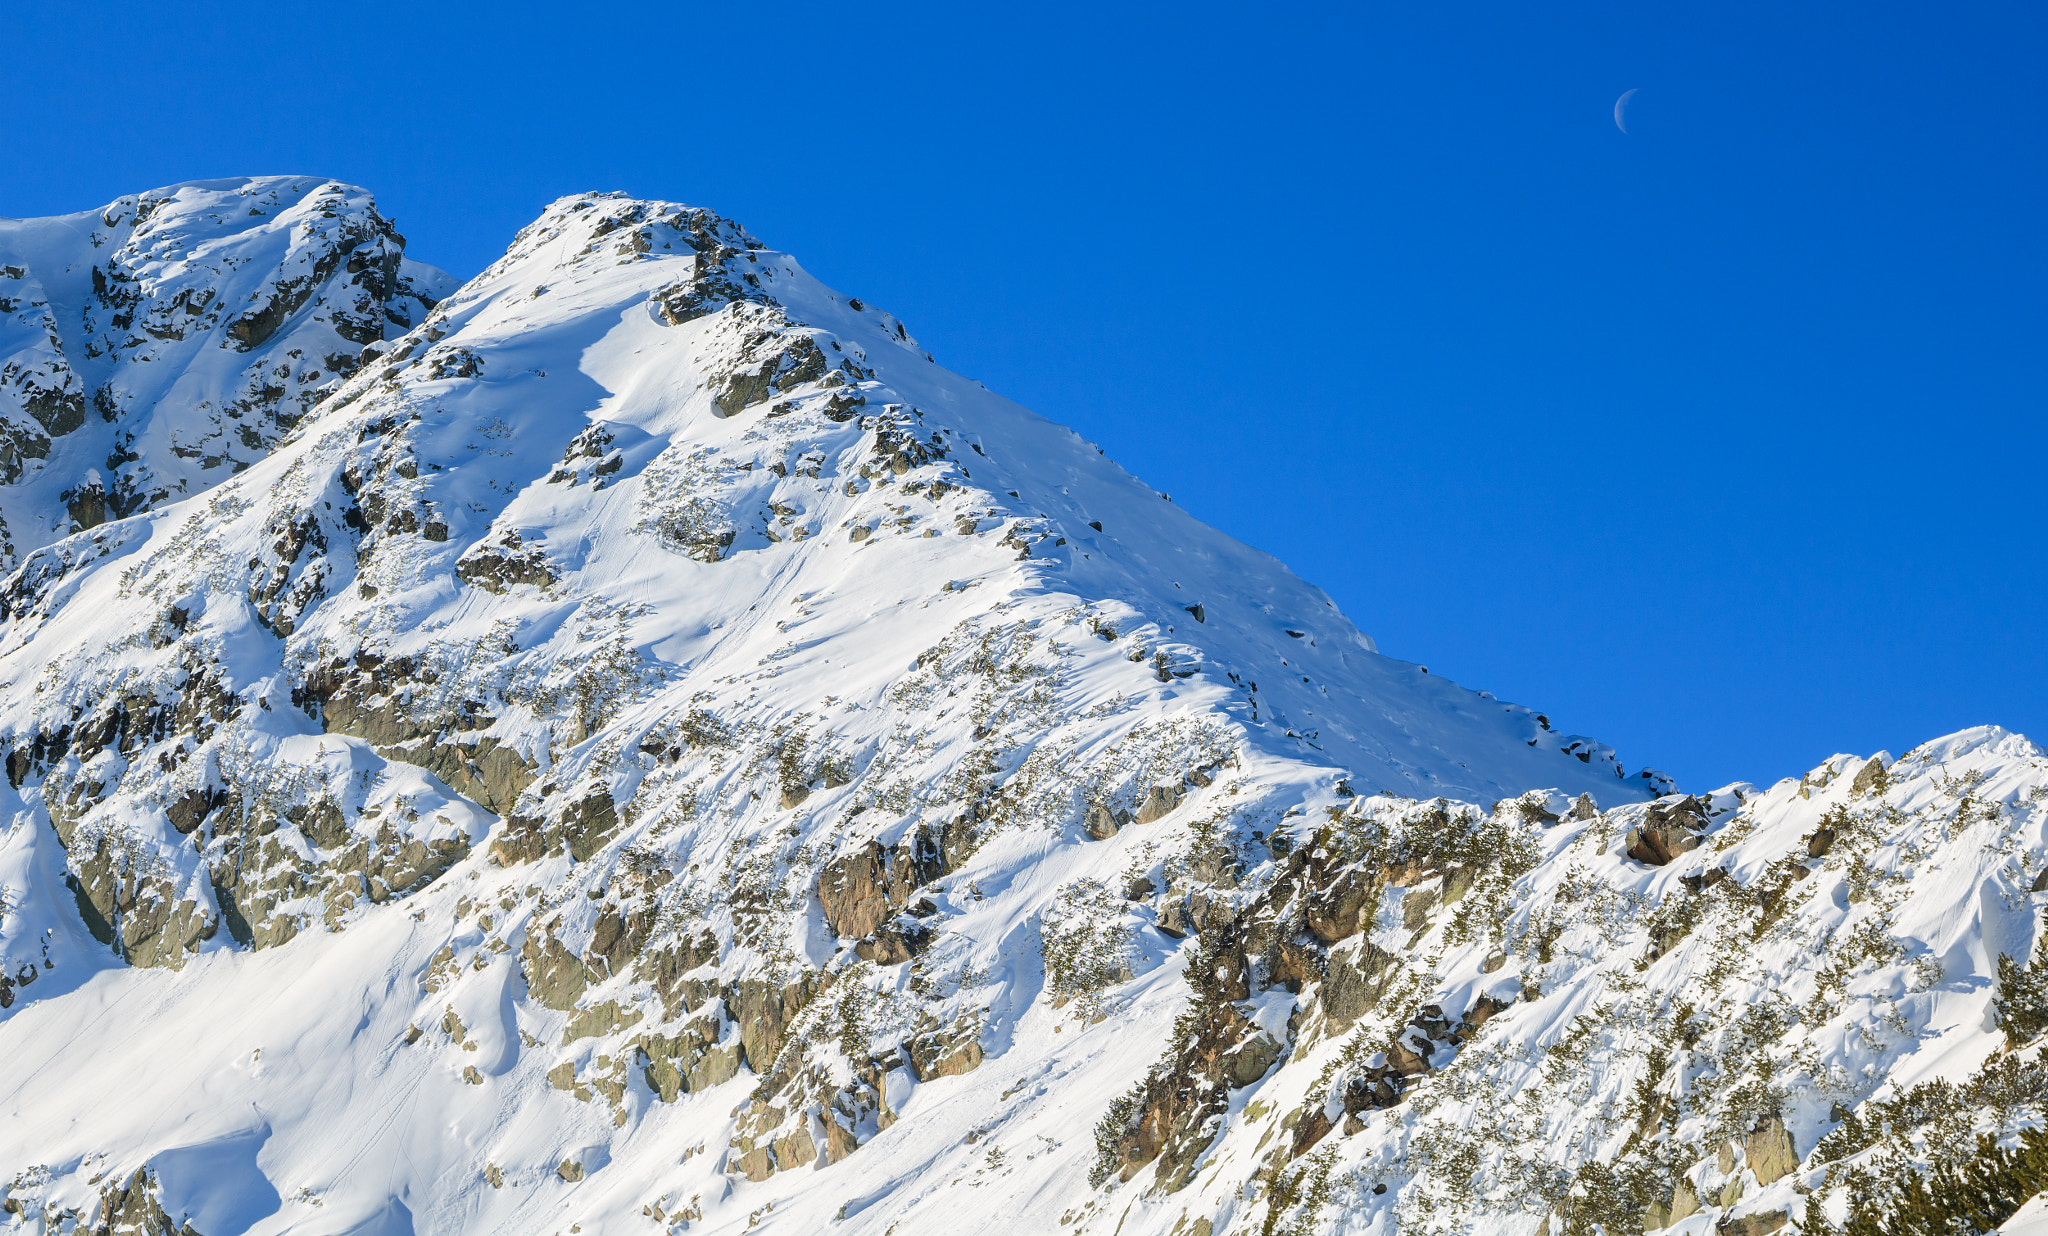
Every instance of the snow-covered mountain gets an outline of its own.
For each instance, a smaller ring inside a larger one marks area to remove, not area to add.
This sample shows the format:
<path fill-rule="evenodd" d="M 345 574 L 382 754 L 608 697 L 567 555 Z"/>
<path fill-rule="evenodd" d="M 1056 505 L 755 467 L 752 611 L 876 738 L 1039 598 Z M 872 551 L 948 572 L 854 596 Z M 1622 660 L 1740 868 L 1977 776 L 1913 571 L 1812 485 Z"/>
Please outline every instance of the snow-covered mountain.
<path fill-rule="evenodd" d="M 48 515 L 63 470 L 88 456 L 21 404 L 53 445 L 15 480 L 5 509 L 22 553 L 0 590 L 0 1207 L 26 1230 L 240 1232 L 1531 1230 L 1725 1222 L 1759 1233 L 1845 1205 L 1851 1169 L 1939 1154 L 1905 1089 L 1930 1077 L 1997 1077 L 1997 1096 L 2041 1088 L 1991 1019 L 1999 953 L 2030 957 L 2048 755 L 1998 730 L 1945 738 L 1897 760 L 1839 758 L 1800 781 L 1689 798 L 1603 745 L 1379 653 L 1325 595 L 1183 512 L 1069 432 L 943 368 L 901 324 L 709 212 L 613 194 L 553 203 L 499 262 L 457 291 L 400 257 L 362 191 L 313 179 L 209 183 L 156 191 L 97 215 L 5 224 L 0 244 L 35 251 L 47 344 L 17 356 L 90 357 L 109 307 L 54 238 L 98 229 L 125 253 L 123 317 L 206 321 L 161 368 L 21 363 L 35 391 L 113 391 L 109 434 L 136 417 L 101 521 Z M 356 344 L 209 464 L 178 445 L 219 437 L 235 384 L 316 355 L 322 331 Z M 1992 1081 L 1943 1100 L 1948 1133 L 2021 1107 L 1987 1097 Z"/>
<path fill-rule="evenodd" d="M 361 189 L 317 178 L 266 177 L 192 183 L 122 198 L 98 210 L 44 219 L 0 219 L 0 557 L 6 563 L 77 530 L 193 494 L 260 459 L 315 403 L 358 368 L 364 348 L 410 330 L 456 281 L 403 256 L 404 241 Z"/>

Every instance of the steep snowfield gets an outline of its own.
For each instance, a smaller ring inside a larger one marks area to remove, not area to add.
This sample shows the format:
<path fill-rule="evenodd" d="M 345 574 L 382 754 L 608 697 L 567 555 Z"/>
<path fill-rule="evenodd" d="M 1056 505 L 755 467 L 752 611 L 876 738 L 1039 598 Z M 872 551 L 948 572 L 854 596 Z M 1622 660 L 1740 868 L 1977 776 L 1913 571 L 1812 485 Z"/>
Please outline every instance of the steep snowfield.
<path fill-rule="evenodd" d="M 1527 1230 L 1607 1210 L 1691 1225 L 1837 1203 L 1845 1165 L 1929 1152 L 1915 1123 L 1819 1159 L 1824 1131 L 1927 1077 L 1968 1077 L 2004 1038 L 1988 1021 L 1997 954 L 2031 955 L 2048 757 L 2015 735 L 1976 730 L 1873 765 L 1843 756 L 1802 781 L 1693 799 L 1531 712 L 1382 656 L 1314 587 L 1181 512 L 1074 435 L 938 366 L 892 316 L 835 293 L 725 219 L 675 205 L 599 195 L 563 199 L 402 339 L 363 344 L 358 370 L 255 459 L 201 492 L 37 548 L 0 587 L 0 725 L 7 767 L 0 860 L 0 1183 L 20 1227 L 247 1232 Z M 197 405 L 156 401 L 156 419 L 173 438 Z M 1954 1129 L 2005 1119 L 1974 1091 Z"/>
<path fill-rule="evenodd" d="M 315 177 L 268 177 L 196 182 L 124 197 L 96 211 L 43 219 L 0 219 L 0 547 L 7 563 L 72 531 L 194 493 L 262 457 L 280 434 L 357 367 L 363 347 L 409 330 L 455 282 L 441 272 L 403 258 L 403 240 L 362 190 Z"/>

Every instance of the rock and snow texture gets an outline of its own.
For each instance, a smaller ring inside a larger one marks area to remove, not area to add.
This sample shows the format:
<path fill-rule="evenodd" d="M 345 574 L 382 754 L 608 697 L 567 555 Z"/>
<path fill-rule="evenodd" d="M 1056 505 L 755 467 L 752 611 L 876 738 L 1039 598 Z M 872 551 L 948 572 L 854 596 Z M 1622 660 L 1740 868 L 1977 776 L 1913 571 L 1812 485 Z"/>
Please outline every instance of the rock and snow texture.
<path fill-rule="evenodd" d="M 403 239 L 360 189 L 317 178 L 270 177 L 190 183 L 122 198 L 98 210 L 44 219 L 0 219 L 0 549 L 6 564 L 71 532 L 199 492 L 260 458 L 321 398 L 359 367 L 364 350 L 410 330 L 454 283 L 446 274 L 403 258 Z"/>
<path fill-rule="evenodd" d="M 225 466 L 125 489 L 140 505 L 25 553 L 0 588 L 0 1059 L 0 1206 L 25 1229 L 245 1232 L 896 1231 L 1536 1230 L 1551 1220 L 1752 1226 L 1834 1204 L 1852 1167 L 1941 1151 L 1893 1100 L 1926 1079 L 1971 1077 L 2005 1039 L 1990 1023 L 1997 955 L 2031 956 L 2048 758 L 2017 736 L 1973 731 L 1890 761 L 1836 760 L 1803 781 L 1694 799 L 1539 716 L 1382 656 L 1315 588 L 1181 512 L 1074 435 L 940 367 L 892 316 L 836 293 L 707 211 L 597 194 L 558 201 L 488 271 L 451 293 L 375 238 L 305 252 L 384 255 L 381 311 L 396 339 L 369 339 Z M 226 228 L 375 219 L 360 190 L 283 179 L 181 187 L 142 197 Z M 190 303 L 250 305 L 249 263 L 201 261 L 221 240 L 200 229 L 137 246 Z M 188 396 L 128 387 L 157 441 L 213 432 L 231 362 L 182 358 Z M 254 347 L 333 328 L 354 259 L 308 260 L 326 275 Z M 2012 1132 L 1983 1083 L 1942 1119 Z M 251 185 L 292 204 L 229 218 Z M 18 247 L 65 220 L 6 224 Z M 2006 1095 L 2039 1067 L 2008 1052 Z"/>

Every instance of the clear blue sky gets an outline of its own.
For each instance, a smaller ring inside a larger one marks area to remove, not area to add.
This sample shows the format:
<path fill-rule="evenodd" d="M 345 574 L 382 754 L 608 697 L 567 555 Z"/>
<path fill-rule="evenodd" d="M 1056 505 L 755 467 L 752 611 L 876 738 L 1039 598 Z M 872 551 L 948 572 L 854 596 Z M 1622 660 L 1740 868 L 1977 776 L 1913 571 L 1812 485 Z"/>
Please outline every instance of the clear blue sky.
<path fill-rule="evenodd" d="M 837 287 L 898 312 L 942 361 L 1077 429 L 1198 515 L 1279 556 L 1324 588 L 1390 653 L 1534 707 L 1696 787 L 1799 774 L 1832 752 L 1904 748 L 1966 724 L 1996 722 L 2048 741 L 2044 245 L 2044 20 L 2038 6 L 1894 4 L 1084 6 L 612 3 L 593 5 L 8 5 L 0 215 L 67 212 L 176 179 L 302 171 L 370 186 L 425 260 L 471 275 L 553 196 L 600 187 L 687 201 L 724 211 Z M 1611 120 L 1616 96 L 1633 87 L 1629 136 Z"/>

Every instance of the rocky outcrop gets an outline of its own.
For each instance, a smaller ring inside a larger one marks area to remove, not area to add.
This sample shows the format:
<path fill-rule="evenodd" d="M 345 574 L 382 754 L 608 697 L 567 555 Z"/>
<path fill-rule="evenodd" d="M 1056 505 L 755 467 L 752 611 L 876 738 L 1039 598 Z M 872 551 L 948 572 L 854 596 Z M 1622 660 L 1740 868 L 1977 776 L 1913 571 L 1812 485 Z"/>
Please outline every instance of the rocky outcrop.
<path fill-rule="evenodd" d="M 1330 1035 L 1344 1034 L 1356 1022 L 1374 1009 L 1386 991 L 1395 971 L 1396 958 L 1368 941 L 1361 941 L 1354 947 L 1333 950 L 1329 956 L 1319 997 Z"/>
<path fill-rule="evenodd" d="M 1697 799 L 1689 796 L 1679 796 L 1652 803 L 1642 823 L 1627 832 L 1623 847 L 1630 858 L 1654 866 L 1666 865 L 1682 854 L 1698 848 L 1708 823 L 1703 804 Z"/>
<path fill-rule="evenodd" d="M 1755 1177 L 1758 1185 L 1767 1185 L 1797 1170 L 1800 1160 L 1781 1113 L 1773 1111 L 1763 1115 L 1741 1140 L 1742 1163 Z"/>
<path fill-rule="evenodd" d="M 1221 1132 L 1216 1118 L 1230 1107 L 1230 1093 L 1260 1080 L 1282 1055 L 1286 1046 L 1262 1030 L 1234 1004 L 1213 994 L 1200 999 L 1178 1022 L 1176 1045 L 1118 1111 L 1124 1124 L 1121 1131 L 1105 1130 L 1107 1163 L 1119 1179 L 1129 1181 L 1149 1165 L 1159 1186 L 1171 1192 L 1185 1185 L 1196 1162 Z"/>
<path fill-rule="evenodd" d="M 1717 1236 L 1769 1236 L 1784 1229 L 1790 1222 L 1790 1215 L 1782 1210 L 1771 1210 L 1725 1219 L 1716 1228 Z"/>
<path fill-rule="evenodd" d="M 1851 793 L 1859 798 L 1870 794 L 1883 792 L 1890 785 L 1885 758 L 1881 755 L 1870 758 L 1857 773 L 1851 782 Z"/>
<path fill-rule="evenodd" d="M 172 1219 L 163 1208 L 161 1184 L 149 1168 L 141 1168 L 101 1187 L 91 1230 L 94 1236 L 205 1236 L 191 1226 Z M 81 1216 L 71 1216 L 74 1222 Z M 82 1224 L 76 1230 L 85 1230 Z"/>
<path fill-rule="evenodd" d="M 327 731 L 362 738 L 385 756 L 428 768 L 454 788 L 496 813 L 509 813 L 536 776 L 533 762 L 485 731 L 494 722 L 477 700 L 461 699 L 444 709 L 421 708 L 414 695 L 433 685 L 421 663 L 406 657 L 385 657 L 365 651 L 352 658 L 336 659 L 308 676 L 293 693 L 294 701 L 318 717 Z M 602 824 L 604 808 L 591 807 L 589 819 L 579 815 L 572 827 L 586 842 Z M 513 847 L 510 854 L 525 854 L 525 848 Z"/>
<path fill-rule="evenodd" d="M 516 530 L 503 531 L 495 543 L 481 544 L 465 554 L 456 564 L 456 576 L 465 582 L 493 593 L 504 593 L 518 585 L 545 587 L 558 581 L 559 577 L 545 553 L 537 548 L 523 546 Z"/>
<path fill-rule="evenodd" d="M 905 1053 L 918 1081 L 927 1081 L 972 1072 L 983 1060 L 981 1041 L 982 1024 L 978 1018 L 964 1018 L 949 1025 L 929 1023 L 905 1044 Z"/>
<path fill-rule="evenodd" d="M 903 915 L 920 889 L 950 872 L 972 847 L 971 834 L 964 820 L 937 828 L 920 827 L 890 849 L 872 841 L 826 863 L 818 877 L 817 896 L 826 922 L 839 937 L 858 941 L 859 955 L 882 964 L 897 964 L 918 953 L 929 930 L 916 914 Z"/>
<path fill-rule="evenodd" d="M 673 1102 L 682 1094 L 707 1090 L 733 1079 L 743 1066 L 742 1049 L 730 1023 L 715 1010 L 690 1020 L 679 1032 L 644 1035 L 635 1042 L 646 1083 L 664 1102 Z"/>

